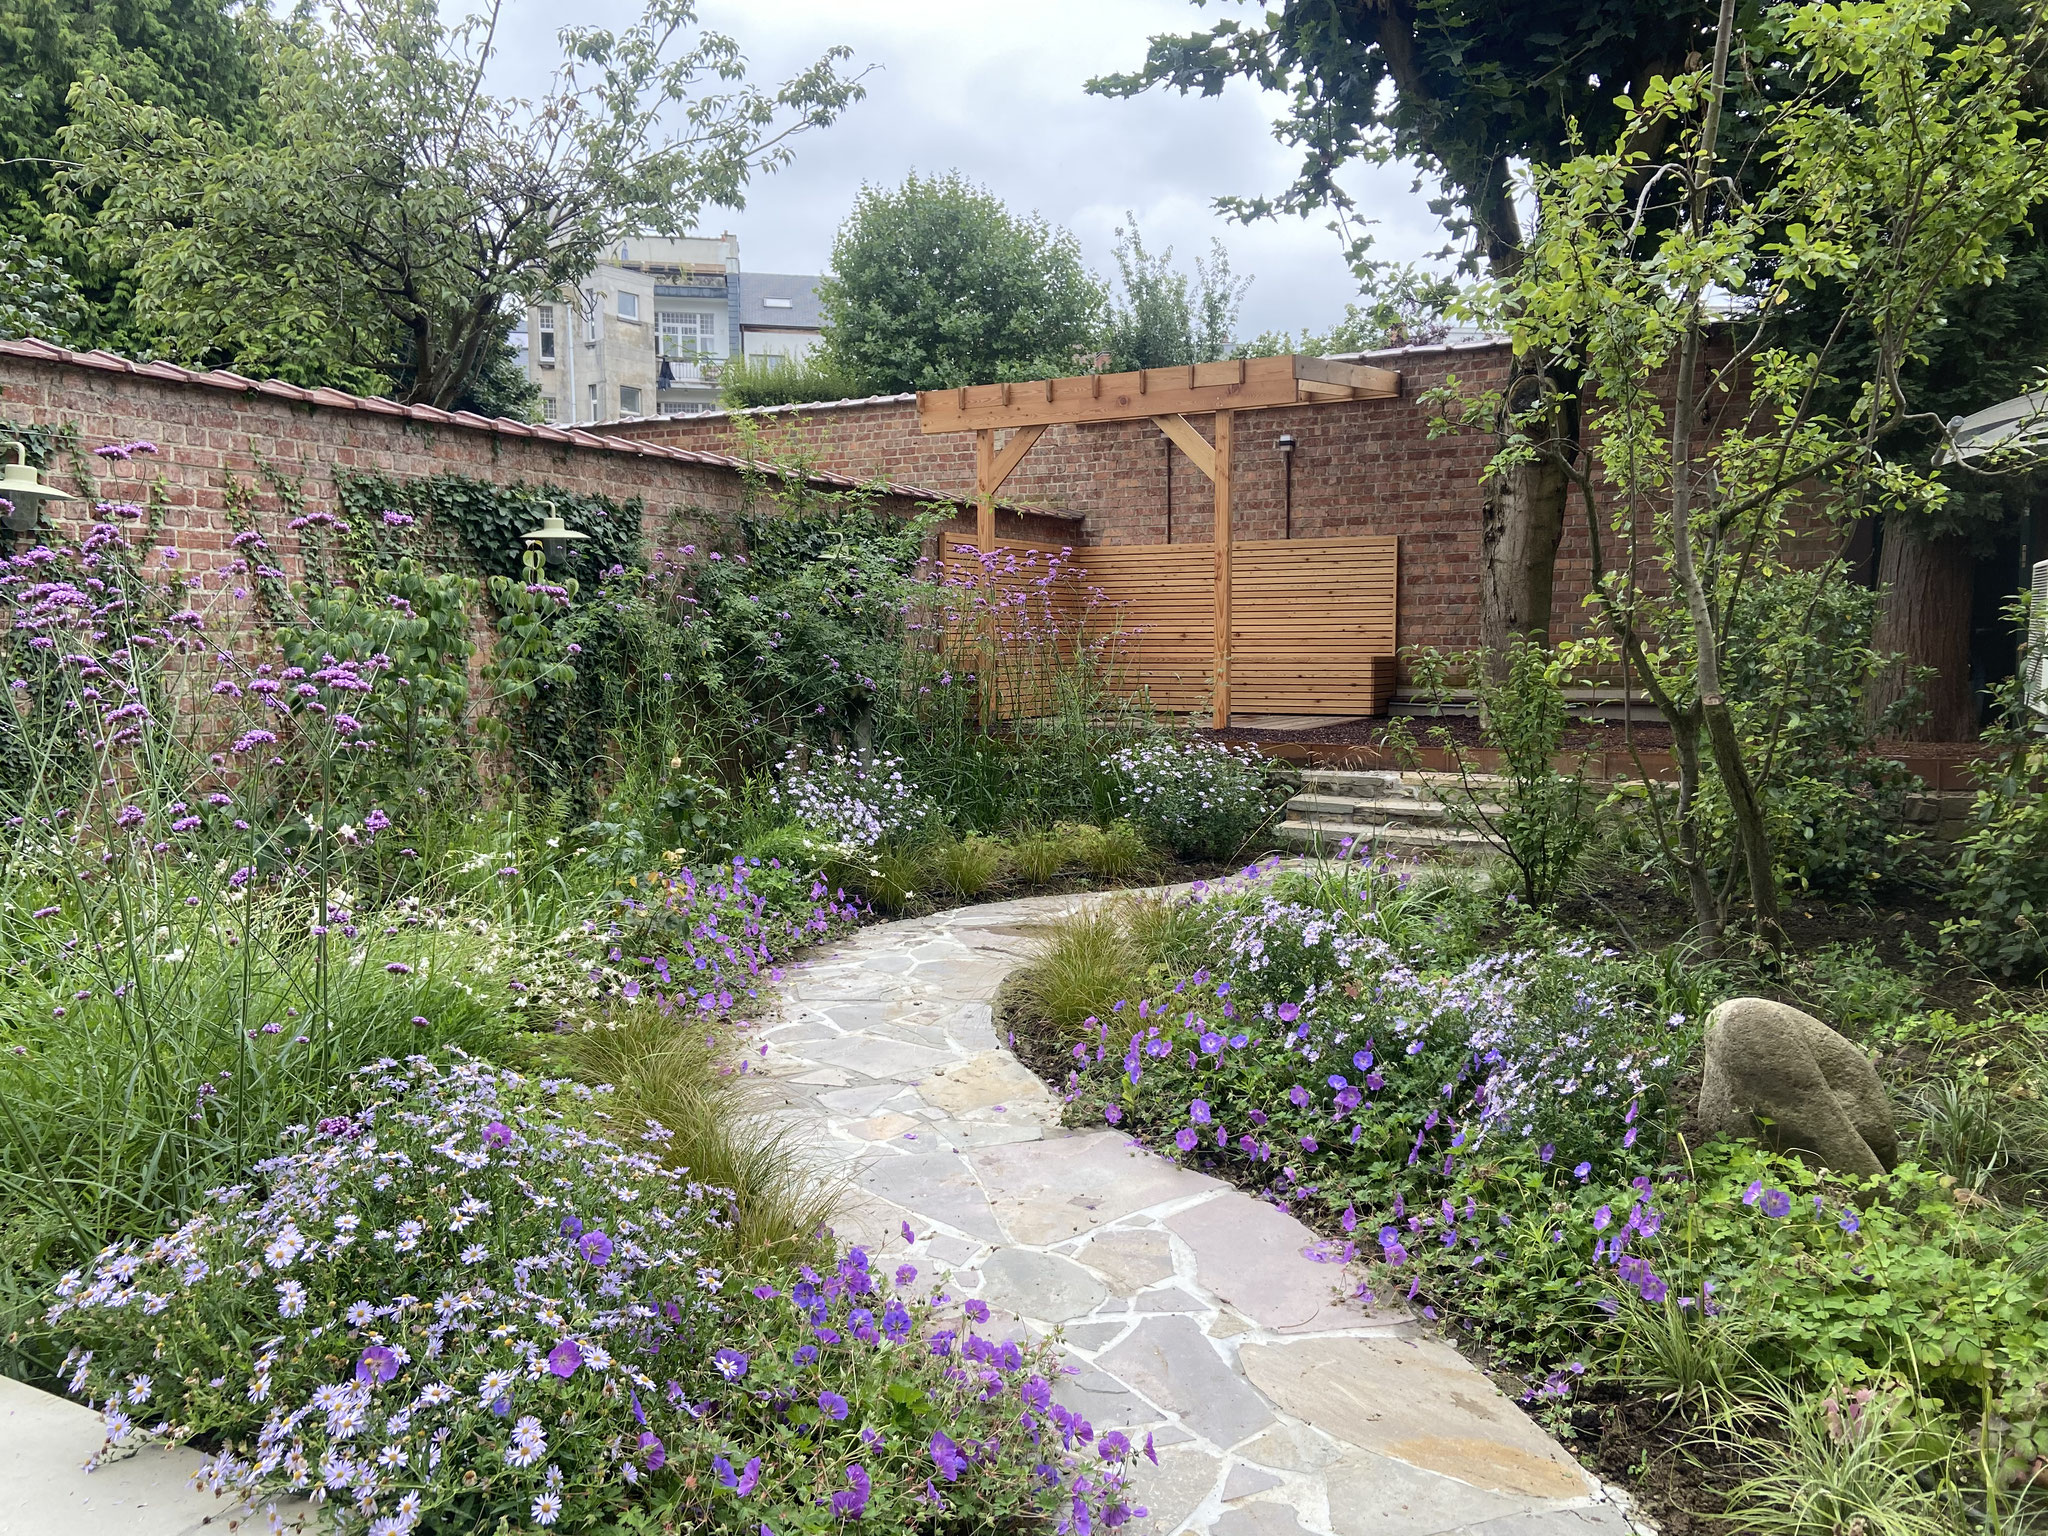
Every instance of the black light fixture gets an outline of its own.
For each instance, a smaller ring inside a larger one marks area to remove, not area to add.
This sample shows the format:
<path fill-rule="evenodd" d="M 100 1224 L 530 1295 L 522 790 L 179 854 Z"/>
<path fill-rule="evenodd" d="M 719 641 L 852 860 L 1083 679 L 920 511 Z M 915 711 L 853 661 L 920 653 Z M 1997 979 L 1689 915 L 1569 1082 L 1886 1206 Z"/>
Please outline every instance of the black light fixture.
<path fill-rule="evenodd" d="M 0 517 L 0 525 L 12 532 L 26 534 L 35 532 L 39 525 L 41 510 L 46 502 L 76 500 L 71 494 L 43 484 L 37 471 L 27 464 L 25 446 L 18 441 L 13 444 L 15 462 L 0 471 L 0 502 L 7 503 L 7 510 Z"/>
<path fill-rule="evenodd" d="M 1282 432 L 1277 441 L 1277 446 L 1283 457 L 1285 538 L 1291 540 L 1292 504 L 1292 467 L 1293 457 L 1297 444 L 1292 434 Z"/>

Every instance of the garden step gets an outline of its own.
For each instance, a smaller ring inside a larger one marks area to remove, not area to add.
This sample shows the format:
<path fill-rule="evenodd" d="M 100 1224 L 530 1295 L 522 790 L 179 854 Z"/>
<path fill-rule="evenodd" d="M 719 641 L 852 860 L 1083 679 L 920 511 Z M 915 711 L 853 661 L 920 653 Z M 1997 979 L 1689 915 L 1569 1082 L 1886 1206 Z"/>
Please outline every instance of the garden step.
<path fill-rule="evenodd" d="M 1376 824 L 1390 821 L 1447 822 L 1453 819 L 1452 809 L 1440 801 L 1396 797 L 1364 798 L 1351 796 L 1304 793 L 1291 798 L 1286 807 L 1290 814 L 1302 819 Z M 1500 806 L 1482 804 L 1476 808 L 1484 815 L 1501 814 Z"/>
<path fill-rule="evenodd" d="M 1398 821 L 1372 825 L 1289 819 L 1274 827 L 1273 838 L 1286 845 L 1332 852 L 1347 838 L 1380 849 L 1400 849 L 1462 855 L 1484 853 L 1491 845 L 1479 834 L 1452 827 L 1433 827 Z"/>
<path fill-rule="evenodd" d="M 1482 789 L 1507 782 L 1501 775 L 1475 774 L 1464 777 L 1454 773 L 1383 770 L 1329 769 L 1306 769 L 1300 774 L 1303 791 L 1359 795 L 1369 797 L 1398 797 L 1427 801 L 1436 799 L 1443 787 Z"/>

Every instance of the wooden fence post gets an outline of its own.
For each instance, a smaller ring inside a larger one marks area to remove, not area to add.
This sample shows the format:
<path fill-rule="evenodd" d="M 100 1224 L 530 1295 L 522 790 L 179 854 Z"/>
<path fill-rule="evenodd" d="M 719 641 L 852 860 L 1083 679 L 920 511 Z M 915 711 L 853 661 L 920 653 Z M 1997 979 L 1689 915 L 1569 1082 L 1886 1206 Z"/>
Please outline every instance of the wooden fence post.
<path fill-rule="evenodd" d="M 975 460 L 976 468 L 977 546 L 985 560 L 992 553 L 995 542 L 995 516 L 994 497 L 996 489 L 994 429 L 985 428 L 977 431 Z"/>
<path fill-rule="evenodd" d="M 1215 501 L 1214 528 L 1215 572 L 1215 629 L 1214 652 L 1215 684 L 1214 727 L 1219 730 L 1228 728 L 1231 711 L 1230 663 L 1232 638 L 1232 442 L 1233 412 L 1220 410 L 1214 415 L 1213 478 Z"/>

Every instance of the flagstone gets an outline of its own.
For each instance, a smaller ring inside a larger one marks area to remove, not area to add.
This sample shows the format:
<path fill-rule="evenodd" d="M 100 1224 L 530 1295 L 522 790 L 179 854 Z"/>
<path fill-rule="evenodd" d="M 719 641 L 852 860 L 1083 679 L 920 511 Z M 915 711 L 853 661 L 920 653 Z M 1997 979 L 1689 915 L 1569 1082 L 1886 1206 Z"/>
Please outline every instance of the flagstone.
<path fill-rule="evenodd" d="M 1181 1420 L 1215 1445 L 1227 1448 L 1274 1423 L 1272 1411 L 1250 1384 L 1225 1362 L 1196 1322 L 1184 1315 L 1147 1318 L 1124 1340 L 1098 1356 L 1098 1364 L 1152 1400 L 1174 1410 Z"/>

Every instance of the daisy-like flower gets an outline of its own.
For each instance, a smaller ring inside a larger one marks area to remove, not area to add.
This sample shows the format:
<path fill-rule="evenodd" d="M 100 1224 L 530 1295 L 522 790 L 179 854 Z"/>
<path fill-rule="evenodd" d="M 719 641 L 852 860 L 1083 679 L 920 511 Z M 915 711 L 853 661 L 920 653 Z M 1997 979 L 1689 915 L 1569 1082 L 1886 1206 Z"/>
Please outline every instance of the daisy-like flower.
<path fill-rule="evenodd" d="M 560 1515 L 562 1508 L 562 1499 L 556 1492 L 544 1491 L 533 1499 L 530 1512 L 530 1517 L 536 1525 L 544 1527 L 553 1525 Z"/>
<path fill-rule="evenodd" d="M 505 1463 L 515 1468 L 523 1468 L 533 1465 L 545 1456 L 547 1447 L 545 1433 L 538 1419 L 528 1414 L 515 1423 L 510 1443 L 504 1454 Z"/>
<path fill-rule="evenodd" d="M 517 1374 L 509 1371 L 496 1370 L 486 1374 L 478 1389 L 477 1400 L 480 1406 L 487 1407 L 502 1397 L 516 1384 Z"/>
<path fill-rule="evenodd" d="M 460 1257 L 461 1261 L 464 1265 L 475 1265 L 483 1262 L 489 1258 L 489 1249 L 482 1244 L 471 1244 L 462 1250 Z"/>
<path fill-rule="evenodd" d="M 344 1320 L 351 1329 L 360 1329 L 368 1327 L 376 1319 L 377 1309 L 366 1300 L 358 1300 L 345 1309 L 343 1314 Z"/>
<path fill-rule="evenodd" d="M 276 1287 L 279 1299 L 279 1315 L 284 1318 L 296 1318 L 304 1313 L 306 1306 L 306 1292 L 304 1286 L 296 1281 L 285 1281 Z"/>

